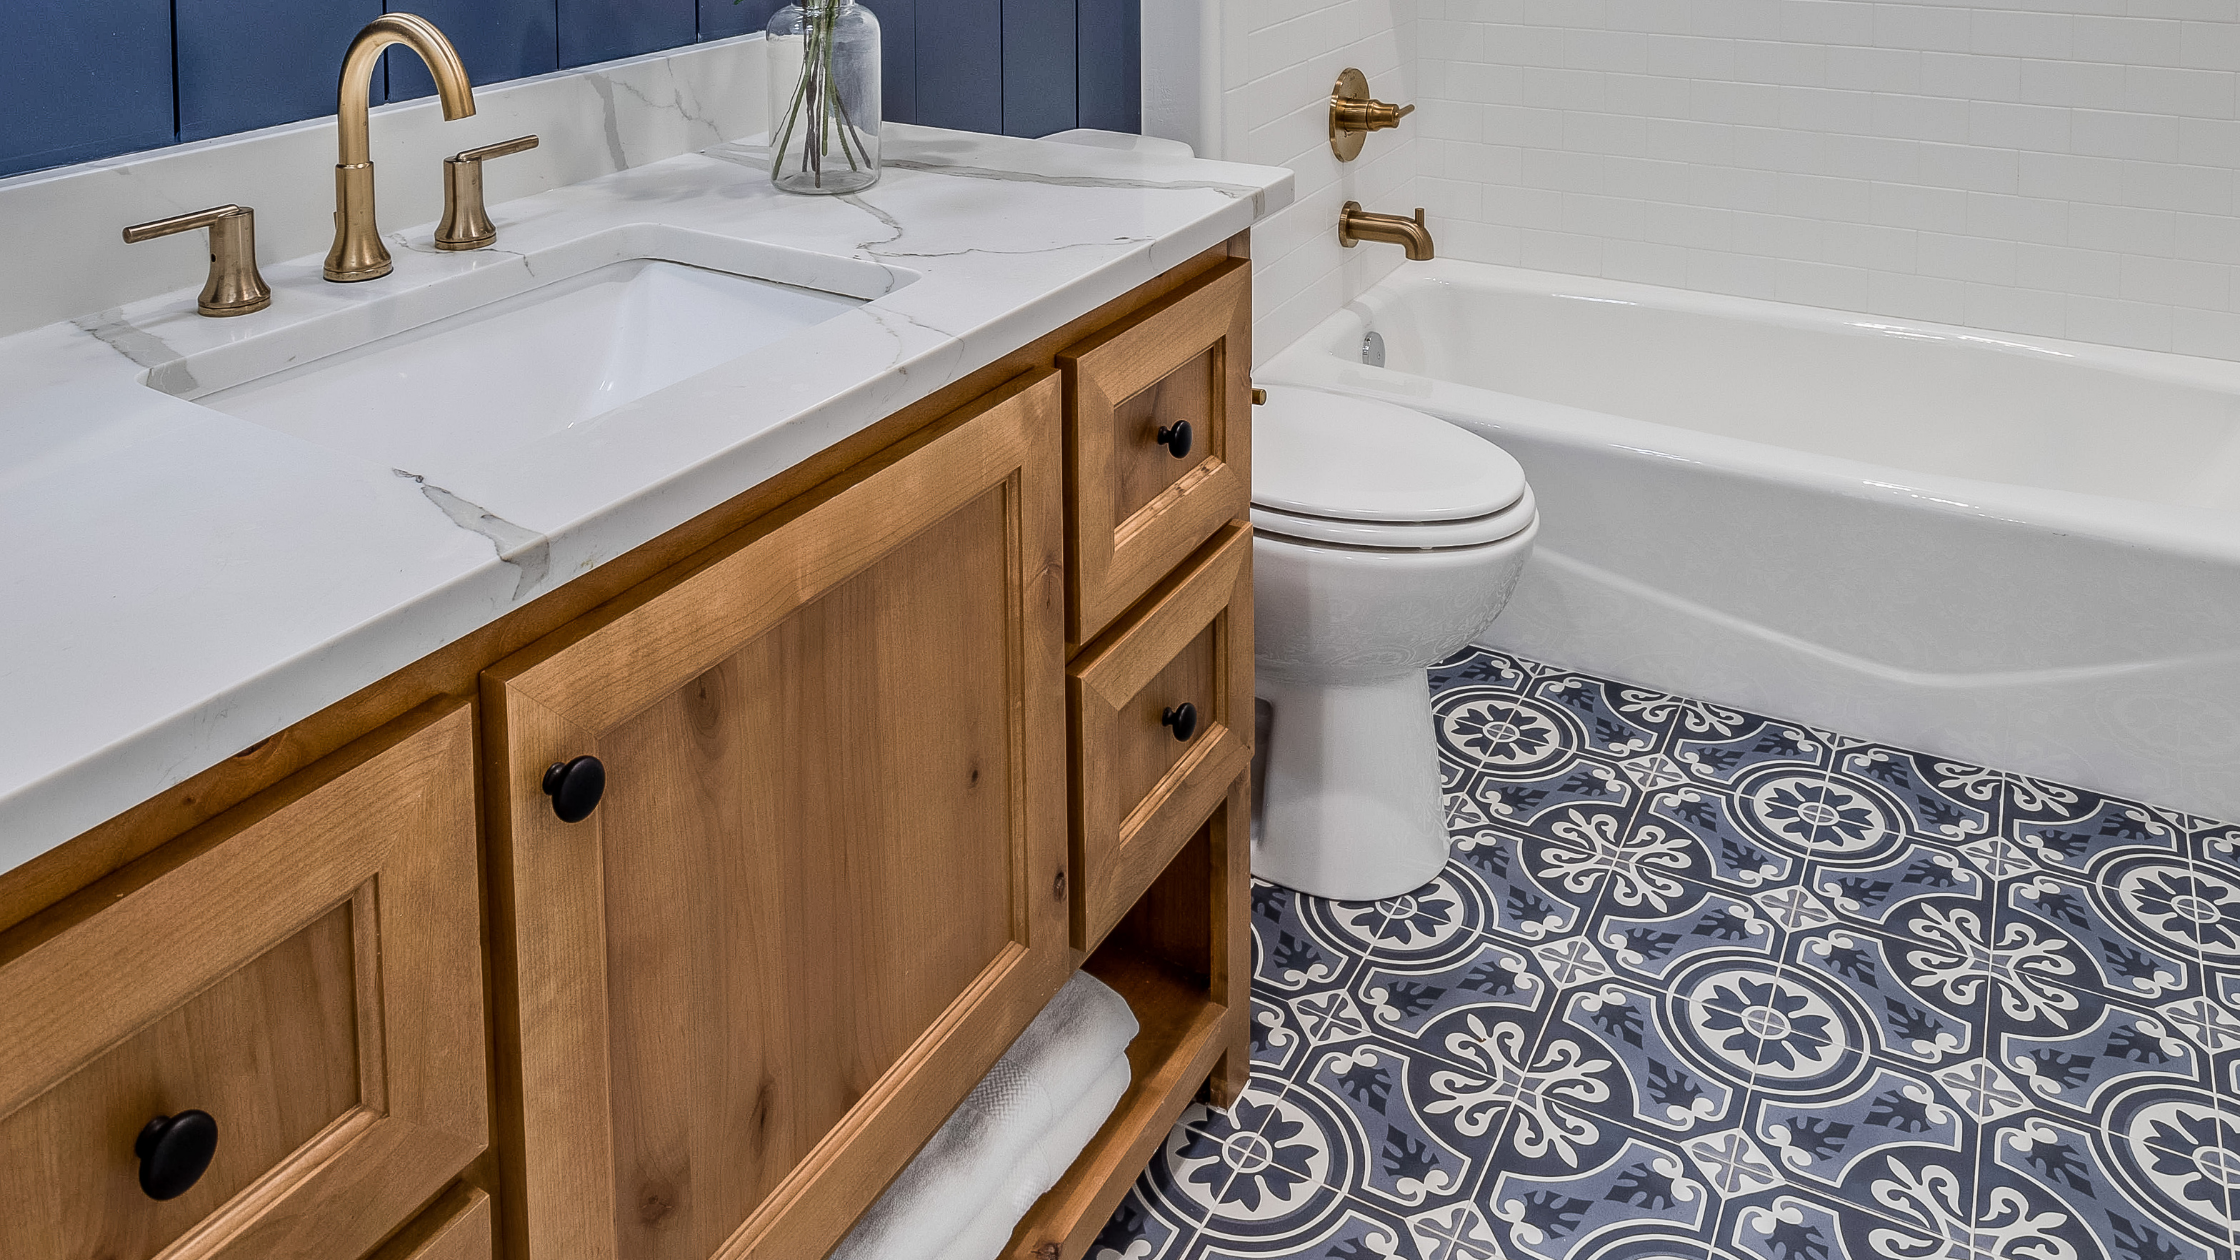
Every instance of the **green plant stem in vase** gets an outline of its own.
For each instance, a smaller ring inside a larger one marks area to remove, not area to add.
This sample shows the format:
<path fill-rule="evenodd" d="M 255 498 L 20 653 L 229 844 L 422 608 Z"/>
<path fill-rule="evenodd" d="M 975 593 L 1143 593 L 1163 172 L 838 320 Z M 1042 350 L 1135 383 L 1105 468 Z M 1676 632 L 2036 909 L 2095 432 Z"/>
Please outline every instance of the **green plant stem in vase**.
<path fill-rule="evenodd" d="M 881 111 L 879 30 L 876 18 L 854 0 L 804 0 L 778 10 L 768 23 L 771 99 L 771 179 L 781 190 L 809 194 L 841 194 L 866 188 L 878 180 Z"/>

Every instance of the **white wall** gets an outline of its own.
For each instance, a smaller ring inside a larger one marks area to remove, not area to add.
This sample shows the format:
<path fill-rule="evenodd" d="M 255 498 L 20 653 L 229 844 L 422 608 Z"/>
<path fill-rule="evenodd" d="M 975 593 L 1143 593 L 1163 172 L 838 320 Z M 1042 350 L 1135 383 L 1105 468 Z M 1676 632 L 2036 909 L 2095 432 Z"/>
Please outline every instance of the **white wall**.
<path fill-rule="evenodd" d="M 1327 146 L 1328 98 L 1337 73 L 1351 65 L 1364 71 L 1379 98 L 1405 103 L 1416 100 L 1415 0 L 1201 0 L 1209 20 L 1202 49 L 1220 89 L 1210 109 L 1201 101 L 1197 143 L 1201 156 L 1290 167 L 1296 174 L 1296 202 L 1255 228 L 1255 358 L 1265 360 L 1401 263 L 1397 247 L 1372 244 L 1346 250 L 1336 242 L 1336 216 L 1345 200 L 1358 200 L 1371 210 L 1407 214 L 1418 204 L 1415 175 L 1419 132 L 1410 118 L 1400 129 L 1371 135 L 1359 160 L 1338 163 Z M 1163 56 L 1147 28 L 1146 59 Z"/>
<path fill-rule="evenodd" d="M 1422 104 L 1415 162 L 1443 255 L 2097 342 L 2240 359 L 2240 233 L 2234 168 L 2240 165 L 2240 0 L 2010 0 L 1997 4 L 1897 4 L 1834 0 L 1418 0 Z"/>

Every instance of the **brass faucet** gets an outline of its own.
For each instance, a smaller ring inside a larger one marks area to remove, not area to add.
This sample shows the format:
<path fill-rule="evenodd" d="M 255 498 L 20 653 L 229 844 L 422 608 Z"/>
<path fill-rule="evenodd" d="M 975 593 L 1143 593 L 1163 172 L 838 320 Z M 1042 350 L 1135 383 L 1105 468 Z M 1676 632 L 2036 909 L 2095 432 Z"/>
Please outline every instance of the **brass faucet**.
<path fill-rule="evenodd" d="M 1364 211 L 1358 201 L 1347 201 L 1342 208 L 1339 223 L 1340 243 L 1349 249 L 1362 240 L 1403 245 L 1407 259 L 1415 261 L 1430 260 L 1434 255 L 1434 242 L 1426 226 L 1424 208 L 1417 207 L 1413 218 Z"/>
<path fill-rule="evenodd" d="M 370 78 L 384 49 L 401 43 L 420 56 L 434 77 L 445 120 L 455 120 L 475 114 L 472 86 L 453 46 L 430 21 L 408 13 L 391 13 L 371 21 L 354 37 L 343 60 L 338 91 L 338 163 L 336 169 L 337 204 L 334 241 L 322 270 L 326 280 L 341 282 L 369 280 L 389 274 L 394 266 L 376 225 L 374 176 L 369 139 Z"/>

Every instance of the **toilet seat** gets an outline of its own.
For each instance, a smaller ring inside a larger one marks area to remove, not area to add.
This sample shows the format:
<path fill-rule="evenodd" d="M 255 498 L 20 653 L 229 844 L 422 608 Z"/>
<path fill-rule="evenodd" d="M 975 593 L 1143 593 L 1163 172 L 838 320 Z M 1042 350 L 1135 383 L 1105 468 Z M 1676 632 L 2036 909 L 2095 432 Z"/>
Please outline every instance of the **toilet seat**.
<path fill-rule="evenodd" d="M 1303 542 L 1389 550 L 1432 550 L 1486 545 L 1509 538 L 1529 527 L 1536 517 L 1536 504 L 1528 486 L 1514 502 L 1502 509 L 1479 517 L 1425 522 L 1362 521 L 1281 511 L 1255 502 L 1250 509 L 1250 518 L 1256 534 Z"/>
<path fill-rule="evenodd" d="M 1536 511 L 1521 466 L 1498 446 L 1456 425 L 1396 404 L 1297 387 L 1269 386 L 1267 402 L 1254 410 L 1252 520 L 1257 531 L 1299 541 L 1378 549 L 1421 550 L 1486 545 L 1515 535 L 1531 525 Z"/>

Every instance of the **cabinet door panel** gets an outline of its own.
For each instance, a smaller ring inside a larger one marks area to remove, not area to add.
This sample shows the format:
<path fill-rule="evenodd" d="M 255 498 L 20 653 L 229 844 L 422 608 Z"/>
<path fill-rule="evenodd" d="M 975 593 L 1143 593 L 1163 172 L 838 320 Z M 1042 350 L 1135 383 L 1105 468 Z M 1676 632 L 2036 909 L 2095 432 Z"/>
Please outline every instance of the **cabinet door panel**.
<path fill-rule="evenodd" d="M 391 1232 L 487 1145 L 470 710 L 455 706 L 403 719 L 0 937 L 0 1116 L 0 1255 L 91 1258 L 357 1255 Z M 193 1108 L 217 1118 L 219 1139 L 211 1166 L 184 1195 L 158 1203 L 140 1192 L 133 1139 L 148 1119 Z"/>
<path fill-rule="evenodd" d="M 1004 624 L 1003 489 L 996 487 L 599 739 L 615 794 L 645 808 L 609 808 L 604 825 L 613 1113 L 624 1255 L 707 1256 L 1000 954 L 1012 935 L 1003 758 L 1009 711 Z"/>
<path fill-rule="evenodd" d="M 826 1251 L 1062 981 L 1065 973 L 1061 575 L 1056 377 L 1046 373 L 1009 388 L 712 550 L 712 554 L 486 673 L 494 797 L 505 800 L 500 885 L 520 1006 L 521 1203 L 531 1258 L 809 1256 Z M 545 765 L 590 752 L 606 766 L 606 796 L 588 821 L 560 824 L 537 787 Z"/>

